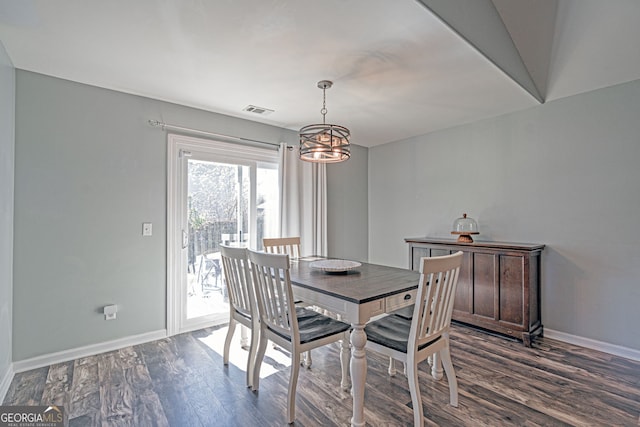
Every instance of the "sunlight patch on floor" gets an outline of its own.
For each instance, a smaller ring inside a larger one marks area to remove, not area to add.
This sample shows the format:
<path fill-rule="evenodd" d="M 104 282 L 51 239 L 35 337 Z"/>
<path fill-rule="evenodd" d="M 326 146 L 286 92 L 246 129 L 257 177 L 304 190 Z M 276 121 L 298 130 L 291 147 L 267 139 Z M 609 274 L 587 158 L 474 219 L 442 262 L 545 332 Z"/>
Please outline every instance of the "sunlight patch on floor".
<path fill-rule="evenodd" d="M 268 342 L 266 350 L 265 357 L 261 366 L 260 373 L 260 378 L 265 378 L 277 372 L 290 367 L 291 363 L 289 352 L 279 347 L 275 348 L 271 342 Z M 249 351 L 242 348 L 240 343 L 241 339 L 241 325 L 237 325 L 230 347 L 229 356 L 229 363 L 233 365 L 244 372 L 246 370 Z M 198 339 L 214 351 L 222 356 L 224 348 L 224 343 L 228 329 L 228 327 L 225 327 L 212 331 L 210 335 Z M 247 336 L 250 341 L 251 332 L 247 329 Z"/>

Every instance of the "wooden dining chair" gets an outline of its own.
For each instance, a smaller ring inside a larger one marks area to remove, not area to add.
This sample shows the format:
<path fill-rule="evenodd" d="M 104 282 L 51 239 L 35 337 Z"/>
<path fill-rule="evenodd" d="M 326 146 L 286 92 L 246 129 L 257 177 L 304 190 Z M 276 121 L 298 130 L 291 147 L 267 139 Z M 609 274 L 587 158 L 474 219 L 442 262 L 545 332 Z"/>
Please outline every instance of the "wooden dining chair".
<path fill-rule="evenodd" d="M 301 237 L 296 237 L 268 238 L 263 238 L 264 251 L 268 253 L 288 254 L 291 259 L 297 259 L 301 257 Z"/>
<path fill-rule="evenodd" d="M 457 407 L 458 403 L 457 381 L 450 355 L 449 342 L 449 332 L 456 289 L 463 254 L 460 250 L 454 254 L 438 257 L 425 257 L 421 259 L 419 284 L 412 317 L 389 315 L 366 325 L 365 330 L 368 340 L 365 347 L 405 363 L 414 413 L 414 426 L 424 426 L 423 409 L 418 380 L 418 363 L 433 355 L 432 363 L 437 364 L 441 358 L 448 381 L 451 406 Z"/>
<path fill-rule="evenodd" d="M 228 332 L 225 339 L 223 355 L 223 363 L 227 366 L 229 359 L 229 351 L 231 342 L 237 322 L 251 330 L 251 339 L 247 364 L 246 377 L 247 387 L 253 387 L 253 370 L 255 362 L 255 356 L 257 349 L 259 330 L 257 311 L 253 289 L 248 257 L 247 248 L 221 246 L 221 257 L 228 293 L 230 313 Z"/>
<path fill-rule="evenodd" d="M 269 238 L 263 238 L 263 245 L 265 253 L 288 254 L 291 259 L 299 259 L 301 256 L 301 238 L 297 236 L 295 237 Z M 310 368 L 312 364 L 312 357 L 310 351 L 305 354 L 304 360 L 301 362 L 306 368 Z M 305 306 L 304 301 L 297 301 L 297 306 Z"/>
<path fill-rule="evenodd" d="M 342 377 L 341 385 L 344 390 L 348 387 L 347 381 L 349 354 L 349 335 L 350 325 L 303 307 L 296 307 L 290 277 L 290 262 L 288 254 L 272 254 L 248 250 L 253 279 L 253 283 L 260 321 L 259 342 L 254 370 L 253 389 L 258 390 L 260 369 L 268 340 L 289 351 L 292 359 L 287 402 L 287 422 L 292 423 L 295 418 L 295 399 L 301 354 L 312 349 L 342 340 L 341 353 Z"/>

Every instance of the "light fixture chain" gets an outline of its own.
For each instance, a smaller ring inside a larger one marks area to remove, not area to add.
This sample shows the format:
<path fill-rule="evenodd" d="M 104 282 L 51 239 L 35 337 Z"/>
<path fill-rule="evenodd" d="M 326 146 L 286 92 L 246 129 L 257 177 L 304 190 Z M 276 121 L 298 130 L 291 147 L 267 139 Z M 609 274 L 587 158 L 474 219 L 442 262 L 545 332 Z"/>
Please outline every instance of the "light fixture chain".
<path fill-rule="evenodd" d="M 326 87 L 323 87 L 323 108 L 321 109 L 321 113 L 323 116 L 323 124 L 327 124 L 326 123 L 325 117 L 328 110 L 326 108 Z"/>

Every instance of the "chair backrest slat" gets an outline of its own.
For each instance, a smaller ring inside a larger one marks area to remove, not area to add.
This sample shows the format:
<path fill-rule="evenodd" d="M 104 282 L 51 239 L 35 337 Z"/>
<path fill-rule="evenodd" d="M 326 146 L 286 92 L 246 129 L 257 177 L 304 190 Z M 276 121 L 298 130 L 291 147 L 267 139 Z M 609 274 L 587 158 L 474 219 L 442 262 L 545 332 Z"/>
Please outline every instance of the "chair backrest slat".
<path fill-rule="evenodd" d="M 425 257 L 421 259 L 421 273 L 414 315 L 409 337 L 409 348 L 418 348 L 423 344 L 431 341 L 449 330 L 455 294 L 463 253 L 460 251 L 451 255 L 439 257 Z"/>
<path fill-rule="evenodd" d="M 244 248 L 221 246 L 221 257 L 230 303 L 233 308 L 244 315 L 251 317 L 255 310 L 255 306 L 252 288 L 252 281 L 249 268 L 249 264 L 247 250 Z"/>
<path fill-rule="evenodd" d="M 282 238 L 263 238 L 263 244 L 265 252 L 269 253 L 284 254 L 288 254 L 291 259 L 296 259 L 301 257 L 301 237 L 284 237 Z"/>

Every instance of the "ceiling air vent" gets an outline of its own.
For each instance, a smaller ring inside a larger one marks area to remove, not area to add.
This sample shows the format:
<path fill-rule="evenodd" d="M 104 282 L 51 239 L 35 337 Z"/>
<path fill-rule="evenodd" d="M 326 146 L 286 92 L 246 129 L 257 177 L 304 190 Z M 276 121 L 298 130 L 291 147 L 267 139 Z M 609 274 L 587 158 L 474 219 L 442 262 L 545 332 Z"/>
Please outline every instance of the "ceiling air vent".
<path fill-rule="evenodd" d="M 242 110 L 245 111 L 261 115 L 268 115 L 274 112 L 274 110 L 269 109 L 252 105 L 249 105 Z"/>

